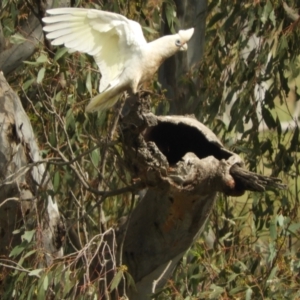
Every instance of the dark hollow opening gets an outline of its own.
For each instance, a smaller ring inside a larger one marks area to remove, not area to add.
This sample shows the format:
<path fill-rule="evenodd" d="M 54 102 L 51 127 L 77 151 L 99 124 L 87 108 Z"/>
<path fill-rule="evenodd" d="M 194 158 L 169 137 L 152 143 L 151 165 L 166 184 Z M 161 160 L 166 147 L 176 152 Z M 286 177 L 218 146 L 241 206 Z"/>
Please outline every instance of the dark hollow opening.
<path fill-rule="evenodd" d="M 208 141 L 204 135 L 197 129 L 193 127 L 183 124 L 184 123 L 174 124 L 165 122 L 161 122 L 156 126 L 150 128 L 145 136 L 145 140 L 154 142 L 162 153 L 166 156 L 170 165 L 175 164 L 188 152 L 192 152 L 196 155 L 201 159 L 209 156 L 213 156 L 219 160 L 223 159 L 227 159 L 232 155 L 222 149 L 217 145 L 213 143 Z"/>

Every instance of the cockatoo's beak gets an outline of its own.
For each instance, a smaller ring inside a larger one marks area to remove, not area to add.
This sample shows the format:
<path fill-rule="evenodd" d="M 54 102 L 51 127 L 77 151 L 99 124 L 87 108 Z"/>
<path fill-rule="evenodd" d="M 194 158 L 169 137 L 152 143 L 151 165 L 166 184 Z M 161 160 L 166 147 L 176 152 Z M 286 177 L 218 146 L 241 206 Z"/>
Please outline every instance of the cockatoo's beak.
<path fill-rule="evenodd" d="M 187 42 L 190 40 L 194 32 L 194 28 L 191 28 L 187 30 L 180 30 L 178 33 L 183 42 L 183 44 L 180 48 L 181 51 L 186 51 L 188 48 Z"/>
<path fill-rule="evenodd" d="M 187 51 L 188 47 L 187 43 L 186 43 L 182 45 L 179 50 L 182 51 Z"/>

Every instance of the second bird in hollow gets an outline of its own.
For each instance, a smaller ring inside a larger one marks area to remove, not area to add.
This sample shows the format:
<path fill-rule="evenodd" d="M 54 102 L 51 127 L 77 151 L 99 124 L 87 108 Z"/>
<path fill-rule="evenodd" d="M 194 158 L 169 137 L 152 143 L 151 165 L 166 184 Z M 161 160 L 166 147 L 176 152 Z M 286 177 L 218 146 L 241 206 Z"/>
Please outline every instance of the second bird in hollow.
<path fill-rule="evenodd" d="M 64 45 L 70 52 L 79 51 L 93 56 L 100 70 L 102 76 L 100 81 L 99 90 L 100 94 L 93 98 L 87 106 L 86 111 L 91 112 L 109 109 L 115 104 L 123 92 L 128 90 L 137 93 L 139 85 L 148 80 L 152 79 L 152 77 L 164 60 L 173 55 L 178 51 L 187 49 L 187 43 L 193 35 L 194 29 L 180 30 L 177 34 L 164 36 L 149 43 L 145 40 L 140 24 L 121 15 L 115 13 L 92 9 L 76 8 L 59 8 L 46 11 L 52 16 L 43 18 L 43 21 L 47 24 L 44 28 L 44 31 L 48 32 L 47 38 L 52 40 L 51 45 Z"/>

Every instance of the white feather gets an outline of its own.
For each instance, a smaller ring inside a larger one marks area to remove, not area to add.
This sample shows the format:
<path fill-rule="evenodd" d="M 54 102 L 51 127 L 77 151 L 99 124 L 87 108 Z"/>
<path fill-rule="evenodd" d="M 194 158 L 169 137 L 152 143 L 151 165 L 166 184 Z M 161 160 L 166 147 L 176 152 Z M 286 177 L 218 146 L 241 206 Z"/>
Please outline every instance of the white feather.
<path fill-rule="evenodd" d="M 63 23 L 70 22 L 82 22 L 80 21 L 84 20 L 84 16 L 64 15 L 59 15 L 51 17 L 46 17 L 42 20 L 46 23 L 50 23 L 65 22 Z"/>
<path fill-rule="evenodd" d="M 129 89 L 136 92 L 138 86 L 141 82 L 149 79 L 156 71 L 163 60 L 172 55 L 179 50 L 174 41 L 180 38 L 179 34 L 162 38 L 148 44 L 145 39 L 140 25 L 136 22 L 128 19 L 121 15 L 115 13 L 92 9 L 72 8 L 58 8 L 49 10 L 46 12 L 52 16 L 42 19 L 47 25 L 43 28 L 47 33 L 47 38 L 51 39 L 53 45 L 63 45 L 68 48 L 69 52 L 79 51 L 89 54 L 93 56 L 100 70 L 102 75 L 99 86 L 100 95 L 96 96 L 87 107 L 87 111 L 93 111 L 97 108 L 102 109 L 106 109 L 110 107 L 115 103 L 122 92 Z M 191 36 L 191 32 L 182 31 L 184 46 Z"/>
<path fill-rule="evenodd" d="M 64 35 L 59 33 L 61 33 L 62 32 L 56 32 L 58 36 L 58 34 L 60 34 L 60 36 L 60 37 L 54 39 L 52 43 L 54 45 L 59 45 L 63 44 L 68 48 L 75 49 L 78 51 L 79 51 L 75 46 L 71 44 L 74 40 L 75 42 L 79 39 L 87 40 L 88 39 L 84 36 L 91 30 L 88 28 L 84 28 L 86 29 L 80 29 L 80 31 L 74 32 L 74 31 L 67 35 Z M 48 35 L 47 33 L 47 38 L 52 38 Z"/>
<path fill-rule="evenodd" d="M 48 14 L 53 15 L 71 14 L 74 13 L 74 8 L 71 8 L 68 7 L 64 8 L 56 8 L 48 10 L 47 11 Z M 80 16 L 81 15 L 85 16 L 87 10 L 83 8 L 75 8 L 76 12 L 76 15 Z"/>
<path fill-rule="evenodd" d="M 102 75 L 101 82 L 98 89 L 102 91 L 107 87 L 110 82 L 116 78 L 124 67 L 124 57 L 123 53 L 130 52 L 135 48 L 147 43 L 146 42 L 140 26 L 138 23 L 131 21 L 120 15 L 114 13 L 90 9 L 70 8 L 60 8 L 56 9 L 48 10 L 47 13 L 54 16 L 44 18 L 43 20 L 47 25 L 43 28 L 48 33 L 46 38 L 53 39 L 52 44 L 56 46 L 63 45 L 72 51 L 74 50 L 84 52 L 94 56 Z"/>

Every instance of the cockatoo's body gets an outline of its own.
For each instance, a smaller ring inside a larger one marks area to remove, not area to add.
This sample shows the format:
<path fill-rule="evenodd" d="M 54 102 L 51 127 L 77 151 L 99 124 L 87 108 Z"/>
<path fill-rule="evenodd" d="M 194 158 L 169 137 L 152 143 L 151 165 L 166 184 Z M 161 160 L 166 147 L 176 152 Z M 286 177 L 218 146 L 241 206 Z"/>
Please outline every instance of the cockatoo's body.
<path fill-rule="evenodd" d="M 44 18 L 43 21 L 48 25 L 44 27 L 48 39 L 53 39 L 52 45 L 63 45 L 68 48 L 71 52 L 76 51 L 87 53 L 93 56 L 102 74 L 99 89 L 100 94 L 93 98 L 86 108 L 86 111 L 90 112 L 107 109 L 113 106 L 124 91 L 130 90 L 136 94 L 140 84 L 152 78 L 154 74 L 165 59 L 173 55 L 178 51 L 187 49 L 187 44 L 193 33 L 193 28 L 188 30 L 181 31 L 177 34 L 162 37 L 149 43 L 146 42 L 140 25 L 136 22 L 114 13 L 91 9 L 71 8 L 59 8 L 46 11 L 53 16 Z"/>

